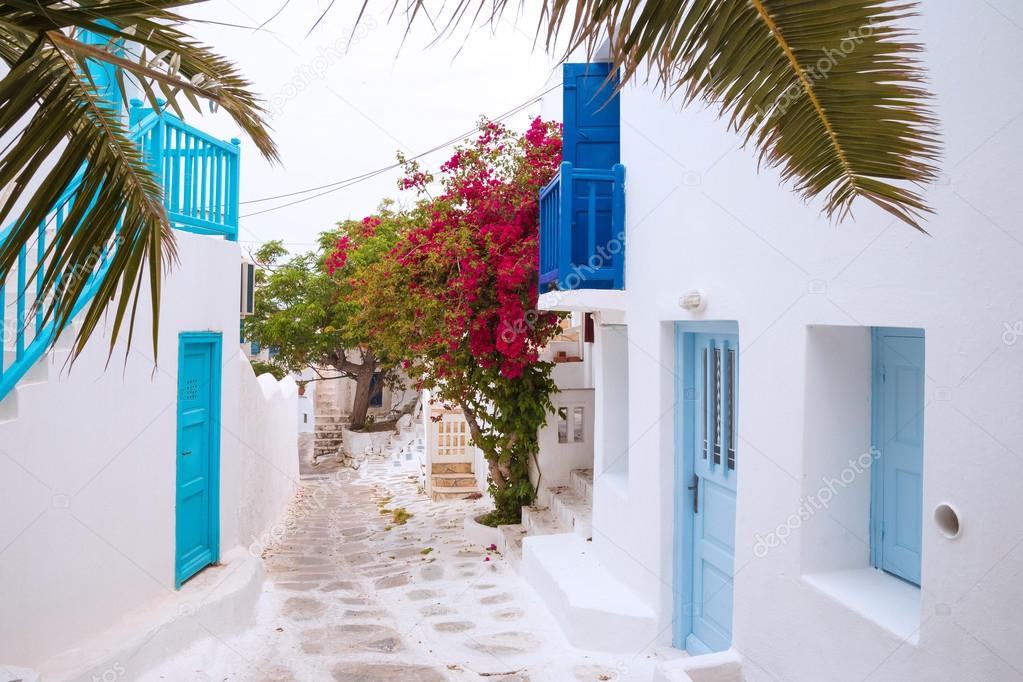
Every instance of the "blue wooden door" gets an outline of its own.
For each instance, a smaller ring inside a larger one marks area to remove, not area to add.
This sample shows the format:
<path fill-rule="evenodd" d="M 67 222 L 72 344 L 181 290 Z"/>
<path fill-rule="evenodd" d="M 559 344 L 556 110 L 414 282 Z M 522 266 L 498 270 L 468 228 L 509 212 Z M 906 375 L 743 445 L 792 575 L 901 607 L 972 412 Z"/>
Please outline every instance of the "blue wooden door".
<path fill-rule="evenodd" d="M 219 560 L 219 450 L 220 426 L 220 336 L 211 334 L 190 333 L 181 335 L 179 357 L 176 468 L 176 554 L 175 581 L 177 587 L 204 567 Z"/>
<path fill-rule="evenodd" d="M 726 650 L 731 644 L 732 626 L 738 448 L 737 426 L 738 336 L 727 333 L 691 333 L 683 335 L 680 357 L 685 366 L 682 377 L 684 398 L 679 404 L 687 413 L 681 423 L 679 437 L 685 440 L 679 485 L 683 533 L 681 557 L 676 579 L 679 592 L 691 595 L 677 604 L 676 622 L 681 625 L 676 631 L 676 646 L 684 646 L 691 654 Z"/>
<path fill-rule="evenodd" d="M 915 584 L 920 585 L 922 533 L 922 489 L 924 386 L 924 338 L 921 330 L 883 328 L 874 331 L 874 405 L 873 444 L 879 457 L 872 476 L 873 496 L 873 554 L 875 566 Z"/>
<path fill-rule="evenodd" d="M 595 253 L 613 253 L 616 249 L 609 246 L 616 237 L 613 233 L 613 187 L 611 182 L 586 179 L 580 170 L 610 170 L 620 162 L 620 101 L 615 89 L 618 84 L 617 76 L 609 80 L 610 63 L 572 63 L 563 65 L 564 105 L 563 160 L 572 164 L 577 171 L 572 183 L 572 227 L 571 260 L 573 264 L 588 264 Z M 613 285 L 611 280 L 595 278 L 586 284 L 586 288 L 607 288 Z"/>

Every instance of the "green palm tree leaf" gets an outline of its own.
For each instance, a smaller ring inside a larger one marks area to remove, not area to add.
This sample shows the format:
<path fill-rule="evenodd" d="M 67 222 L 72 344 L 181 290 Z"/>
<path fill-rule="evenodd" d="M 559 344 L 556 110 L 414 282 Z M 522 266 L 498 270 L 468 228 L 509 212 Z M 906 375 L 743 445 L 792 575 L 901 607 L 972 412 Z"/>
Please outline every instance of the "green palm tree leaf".
<path fill-rule="evenodd" d="M 607 38 L 610 58 L 621 71 L 621 84 L 642 76 L 658 84 L 667 96 L 678 93 L 688 102 L 700 100 L 713 106 L 758 154 L 761 162 L 774 168 L 806 199 L 822 197 L 825 214 L 840 220 L 848 215 L 856 199 L 868 200 L 921 231 L 921 220 L 930 210 L 917 188 L 936 179 L 940 142 L 923 68 L 915 56 L 922 50 L 903 23 L 915 13 L 916 2 L 889 0 L 544 0 L 539 34 L 545 35 L 549 50 L 565 38 L 566 54 L 583 47 L 592 56 Z M 458 21 L 474 3 L 491 6 L 485 16 L 500 17 L 509 0 L 459 0 L 449 6 L 451 21 Z"/>
<path fill-rule="evenodd" d="M 0 283 L 8 277 L 22 250 L 34 244 L 39 228 L 57 206 L 73 197 L 62 225 L 48 241 L 44 258 L 30 278 L 41 277 L 42 293 L 35 305 L 44 309 L 45 319 L 63 329 L 105 261 L 107 269 L 82 317 L 72 356 L 76 357 L 110 312 L 111 352 L 119 332 L 126 327 L 130 345 L 142 290 L 147 289 L 153 312 L 153 350 L 156 355 L 161 280 L 176 257 L 174 235 L 162 202 L 162 187 L 131 137 L 118 108 L 126 102 L 103 102 L 90 75 L 89 62 L 102 61 L 119 67 L 116 80 L 121 101 L 126 97 L 125 75 L 141 86 L 155 109 L 157 91 L 179 112 L 176 96 L 181 93 L 197 110 L 200 98 L 212 101 L 228 112 L 271 162 L 278 159 L 261 103 L 232 63 L 187 35 L 185 19 L 173 11 L 196 0 L 60 0 L 43 3 L 16 0 L 0 4 L 0 58 L 10 69 L 0 81 L 0 137 L 9 142 L 0 155 L 0 187 L 10 190 L 0 204 Z M 81 29 L 108 36 L 125 49 L 117 53 L 75 39 Z"/>

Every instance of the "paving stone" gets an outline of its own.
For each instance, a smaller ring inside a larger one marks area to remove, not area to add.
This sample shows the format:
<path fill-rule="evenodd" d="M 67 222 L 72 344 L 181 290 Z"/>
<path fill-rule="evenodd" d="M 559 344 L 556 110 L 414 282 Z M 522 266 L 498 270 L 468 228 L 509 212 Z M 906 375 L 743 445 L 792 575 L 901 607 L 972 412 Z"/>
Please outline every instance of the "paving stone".
<path fill-rule="evenodd" d="M 437 563 L 433 563 L 421 569 L 419 573 L 422 580 L 427 581 L 432 581 L 441 580 L 444 576 L 444 568 L 442 564 Z"/>
<path fill-rule="evenodd" d="M 528 653 L 538 648 L 540 644 L 539 640 L 529 632 L 503 632 L 494 634 L 475 637 L 468 643 L 469 647 L 481 652 L 496 656 Z"/>
<path fill-rule="evenodd" d="M 324 614 L 327 610 L 327 604 L 317 599 L 306 597 L 291 597 L 284 603 L 283 614 L 287 617 L 294 620 L 311 620 Z"/>
<path fill-rule="evenodd" d="M 475 624 L 469 621 L 449 621 L 447 622 L 440 622 L 433 625 L 434 629 L 440 632 L 460 632 L 475 628 Z"/>
<path fill-rule="evenodd" d="M 331 654 L 338 655 L 358 651 L 364 651 L 382 653 L 391 653 L 402 649 L 401 637 L 398 632 L 391 627 L 374 624 L 344 624 L 303 631 L 300 636 L 302 650 L 309 654 Z"/>
<path fill-rule="evenodd" d="M 513 600 L 513 595 L 506 593 L 501 593 L 483 597 L 479 600 L 479 604 L 490 605 L 505 603 Z"/>
<path fill-rule="evenodd" d="M 492 614 L 493 618 L 500 621 L 509 621 L 521 619 L 526 614 L 522 609 L 514 608 L 509 608 L 496 611 Z"/>
<path fill-rule="evenodd" d="M 363 663 L 353 663 L 336 666 L 332 671 L 335 680 L 346 682 L 444 682 L 448 679 L 447 675 L 437 669 L 418 665 L 383 664 Z"/>
<path fill-rule="evenodd" d="M 407 596 L 410 600 L 419 601 L 436 598 L 443 596 L 443 592 L 429 589 L 416 589 L 408 591 Z"/>
<path fill-rule="evenodd" d="M 377 590 L 389 589 L 406 585 L 410 583 L 410 574 L 405 572 L 385 577 L 379 579 L 375 581 L 374 586 Z"/>

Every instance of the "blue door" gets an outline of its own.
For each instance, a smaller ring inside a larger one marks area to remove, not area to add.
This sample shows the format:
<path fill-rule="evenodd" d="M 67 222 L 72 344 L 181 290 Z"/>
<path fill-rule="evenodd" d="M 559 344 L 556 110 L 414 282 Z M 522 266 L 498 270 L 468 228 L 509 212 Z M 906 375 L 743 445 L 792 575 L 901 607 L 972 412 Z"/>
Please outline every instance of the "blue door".
<path fill-rule="evenodd" d="M 176 551 L 175 582 L 177 587 L 204 567 L 219 560 L 219 474 L 221 334 L 199 333 L 185 333 L 180 335 L 177 421 L 176 480 Z"/>
<path fill-rule="evenodd" d="M 875 566 L 915 584 L 920 585 L 922 533 L 922 491 L 924 380 L 924 339 L 922 330 L 910 329 L 879 328 L 874 330 L 874 371 L 872 443 L 878 458 L 872 472 L 873 501 L 872 518 L 872 553 Z"/>
<path fill-rule="evenodd" d="M 737 478 L 737 422 L 738 336 L 729 332 L 735 325 L 718 325 L 708 332 L 679 334 L 678 358 L 682 367 L 677 408 L 681 414 L 677 422 L 677 438 L 681 445 L 677 501 L 680 523 L 679 552 L 676 571 L 676 646 L 694 654 L 726 650 L 730 647 L 732 631 L 733 590 Z"/>
<path fill-rule="evenodd" d="M 564 127 L 563 160 L 572 164 L 575 170 L 572 183 L 572 226 L 571 263 L 587 264 L 594 253 L 608 253 L 610 244 L 617 239 L 613 232 L 613 186 L 611 182 L 587 179 L 583 171 L 588 169 L 608 171 L 620 162 L 620 103 L 616 88 L 618 84 L 617 76 L 609 80 L 610 63 L 570 63 L 563 66 Z M 608 288 L 613 286 L 613 279 L 594 278 L 586 283 L 586 288 Z"/>

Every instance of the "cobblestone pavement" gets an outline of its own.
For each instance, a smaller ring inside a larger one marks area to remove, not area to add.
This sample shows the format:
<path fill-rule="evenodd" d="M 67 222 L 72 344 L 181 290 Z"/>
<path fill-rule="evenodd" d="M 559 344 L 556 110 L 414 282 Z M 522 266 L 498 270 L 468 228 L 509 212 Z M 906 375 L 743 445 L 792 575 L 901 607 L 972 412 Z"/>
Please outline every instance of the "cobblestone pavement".
<path fill-rule="evenodd" d="M 465 542 L 461 525 L 466 515 L 486 510 L 486 501 L 430 501 L 418 488 L 414 476 L 383 458 L 369 461 L 357 473 L 345 468 L 305 479 L 290 512 L 273 535 L 281 537 L 264 554 L 267 578 L 252 627 L 234 638 L 202 640 L 174 660 L 144 676 L 146 680 L 241 680 L 252 681 L 317 680 L 430 682 L 475 680 L 483 682 L 649 680 L 652 661 L 646 658 L 592 653 L 575 649 L 566 642 L 542 603 L 501 556 Z M 395 523 L 403 508 L 410 516 L 404 524 Z"/>

